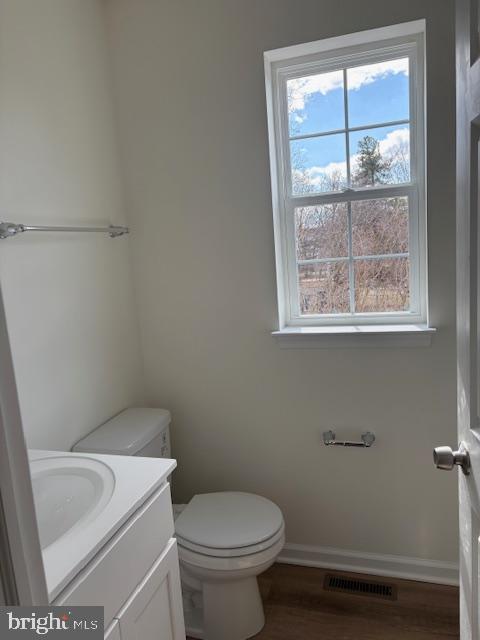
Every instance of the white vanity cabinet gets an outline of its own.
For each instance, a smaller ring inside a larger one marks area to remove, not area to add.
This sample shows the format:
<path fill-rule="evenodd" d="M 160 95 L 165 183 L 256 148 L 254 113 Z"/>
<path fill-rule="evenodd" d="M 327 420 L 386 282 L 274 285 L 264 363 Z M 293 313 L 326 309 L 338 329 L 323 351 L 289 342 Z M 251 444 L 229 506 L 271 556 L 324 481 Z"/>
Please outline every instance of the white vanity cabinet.
<path fill-rule="evenodd" d="M 138 509 L 51 604 L 58 605 L 95 605 L 104 607 L 105 630 L 105 640 L 185 640 L 185 635 L 177 547 L 175 537 L 169 484 L 165 482 Z"/>

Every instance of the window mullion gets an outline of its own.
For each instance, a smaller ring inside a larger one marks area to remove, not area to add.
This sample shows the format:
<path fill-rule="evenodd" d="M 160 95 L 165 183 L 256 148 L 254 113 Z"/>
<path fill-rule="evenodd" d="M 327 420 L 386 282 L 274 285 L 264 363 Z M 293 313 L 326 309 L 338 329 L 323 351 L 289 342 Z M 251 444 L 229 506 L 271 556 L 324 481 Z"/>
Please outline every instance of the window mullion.
<path fill-rule="evenodd" d="M 352 213 L 351 207 L 351 203 L 349 200 L 348 205 L 348 243 L 349 265 L 349 286 L 350 308 L 350 313 L 353 314 L 355 313 L 355 287 L 354 270 L 353 247 Z"/>
<path fill-rule="evenodd" d="M 345 129 L 346 160 L 347 176 L 347 184 L 350 188 L 351 184 L 351 178 L 350 155 L 349 128 L 348 105 L 348 98 L 347 75 L 347 71 L 345 67 L 343 70 L 344 98 L 344 107 Z"/>
<path fill-rule="evenodd" d="M 355 285 L 354 272 L 353 249 L 352 214 L 351 203 L 349 199 L 347 206 L 348 210 L 348 244 L 349 266 L 349 291 L 350 313 L 355 314 Z M 352 185 L 351 176 L 350 151 L 349 117 L 348 106 L 348 88 L 347 69 L 343 68 L 344 100 L 345 135 L 346 155 L 347 179 L 348 188 Z"/>

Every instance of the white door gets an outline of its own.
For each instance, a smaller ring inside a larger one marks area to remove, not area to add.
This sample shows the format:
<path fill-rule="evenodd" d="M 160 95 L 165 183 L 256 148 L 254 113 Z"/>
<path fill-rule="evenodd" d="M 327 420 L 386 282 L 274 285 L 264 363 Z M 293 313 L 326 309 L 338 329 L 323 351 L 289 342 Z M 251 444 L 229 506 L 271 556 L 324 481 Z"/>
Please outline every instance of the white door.
<path fill-rule="evenodd" d="M 171 539 L 165 550 L 127 602 L 118 616 L 121 640 L 185 640 L 185 632 L 176 540 Z"/>
<path fill-rule="evenodd" d="M 480 137 L 480 79 L 479 0 L 457 0 L 456 13 L 457 105 L 457 351 L 458 401 L 458 437 L 460 444 L 457 451 L 453 453 L 446 446 L 435 450 L 436 465 L 447 469 L 459 464 L 464 472 L 459 474 L 460 564 L 460 614 L 461 640 L 480 640 L 479 602 L 480 540 L 480 355 L 479 341 L 480 335 L 479 295 L 480 279 L 478 242 L 480 238 L 479 231 L 479 204 L 478 200 Z"/>
<path fill-rule="evenodd" d="M 2 294 L 0 288 L 0 558 L 0 581 L 2 585 L 0 589 L 0 604 L 13 605 L 48 605 L 48 598 L 33 498 L 27 451 L 23 431 Z"/>

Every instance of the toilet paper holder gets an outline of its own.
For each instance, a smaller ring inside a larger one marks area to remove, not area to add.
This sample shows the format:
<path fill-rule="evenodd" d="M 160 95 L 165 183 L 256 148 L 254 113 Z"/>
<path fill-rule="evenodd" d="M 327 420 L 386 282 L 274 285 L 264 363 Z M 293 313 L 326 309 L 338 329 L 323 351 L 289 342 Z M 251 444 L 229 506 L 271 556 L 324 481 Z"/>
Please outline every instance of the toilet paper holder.
<path fill-rule="evenodd" d="M 326 446 L 332 446 L 355 447 L 368 448 L 372 446 L 375 441 L 375 434 L 369 431 L 365 432 L 361 434 L 361 441 L 340 440 L 336 440 L 336 433 L 332 430 L 327 431 L 323 432 L 323 441 Z"/>

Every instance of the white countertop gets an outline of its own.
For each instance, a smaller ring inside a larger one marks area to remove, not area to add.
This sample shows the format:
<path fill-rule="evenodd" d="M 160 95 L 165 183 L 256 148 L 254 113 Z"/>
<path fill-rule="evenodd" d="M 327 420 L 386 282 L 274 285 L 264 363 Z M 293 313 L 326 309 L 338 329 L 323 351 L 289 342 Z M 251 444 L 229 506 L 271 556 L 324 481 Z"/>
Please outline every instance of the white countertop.
<path fill-rule="evenodd" d="M 171 459 L 149 458 L 130 456 L 117 456 L 94 454 L 85 454 L 56 451 L 29 450 L 30 460 L 34 460 L 63 457 L 96 460 L 110 468 L 114 477 L 113 493 L 107 503 L 92 521 L 75 525 L 53 543 L 43 549 L 42 553 L 50 602 L 54 600 L 63 589 L 96 554 L 100 549 L 156 490 L 166 482 L 168 476 L 176 466 L 176 461 Z"/>

